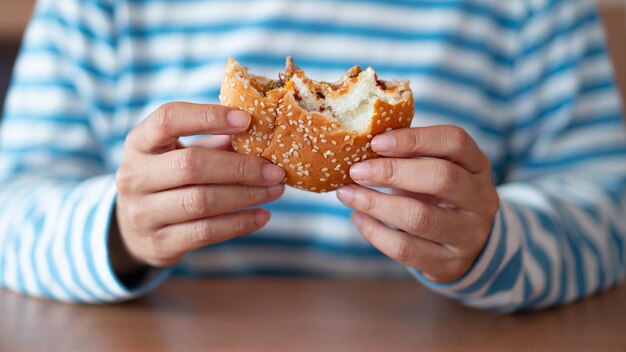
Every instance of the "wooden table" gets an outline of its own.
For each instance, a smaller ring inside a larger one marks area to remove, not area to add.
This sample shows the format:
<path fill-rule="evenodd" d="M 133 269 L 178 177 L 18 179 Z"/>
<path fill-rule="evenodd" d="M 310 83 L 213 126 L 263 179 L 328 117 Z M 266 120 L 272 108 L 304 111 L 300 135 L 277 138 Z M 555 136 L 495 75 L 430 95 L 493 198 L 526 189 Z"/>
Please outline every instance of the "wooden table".
<path fill-rule="evenodd" d="M 626 286 L 566 307 L 535 313 L 511 315 L 495 315 L 466 308 L 431 293 L 413 281 L 344 281 L 301 279 L 221 279 L 187 280 L 178 279 L 169 281 L 148 297 L 125 304 L 102 306 L 70 305 L 29 298 L 0 290 L 0 351 L 323 351 L 626 351 Z"/>

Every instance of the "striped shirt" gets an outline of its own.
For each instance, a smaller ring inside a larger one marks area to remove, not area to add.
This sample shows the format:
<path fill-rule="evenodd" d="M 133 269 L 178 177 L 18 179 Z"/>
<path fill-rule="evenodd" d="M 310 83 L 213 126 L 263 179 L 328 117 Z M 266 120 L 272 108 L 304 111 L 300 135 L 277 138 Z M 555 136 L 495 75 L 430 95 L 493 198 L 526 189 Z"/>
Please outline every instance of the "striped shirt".
<path fill-rule="evenodd" d="M 532 309 L 566 303 L 613 286 L 622 279 L 626 265 L 626 140 L 621 108 L 597 12 L 593 0 L 297 0 L 39 0 L 28 27 L 7 98 L 0 136 L 0 285 L 29 295 L 79 302 L 113 302 L 145 294 L 170 275 L 305 275 L 343 277 L 415 278 L 434 290 L 470 306 L 498 311 Z M 332 82 L 352 65 L 373 66 L 383 79 L 409 79 L 415 96 L 415 125 L 454 124 L 465 128 L 489 157 L 501 204 L 485 248 L 465 276 L 451 283 L 437 284 L 382 255 L 362 238 L 348 218 L 350 210 L 339 203 L 333 193 L 319 195 L 289 188 L 280 200 L 265 206 L 274 213 L 271 222 L 257 233 L 195 251 L 172 269 L 160 271 L 138 288 L 126 288 L 114 275 L 108 259 L 107 238 L 116 196 L 114 173 L 123 160 L 123 145 L 127 133 L 160 104 L 171 101 L 217 103 L 223 68 L 228 56 L 237 58 L 254 72 L 275 77 L 288 54 L 312 77 Z"/>

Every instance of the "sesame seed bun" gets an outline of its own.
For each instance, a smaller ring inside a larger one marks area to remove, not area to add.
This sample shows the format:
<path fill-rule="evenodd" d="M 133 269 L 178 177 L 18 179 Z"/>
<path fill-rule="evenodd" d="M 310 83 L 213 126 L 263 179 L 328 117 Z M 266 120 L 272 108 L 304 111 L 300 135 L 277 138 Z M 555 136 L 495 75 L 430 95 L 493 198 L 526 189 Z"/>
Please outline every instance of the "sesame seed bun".
<path fill-rule="evenodd" d="M 285 183 L 300 189 L 316 192 L 332 191 L 342 185 L 354 183 L 348 174 L 350 166 L 360 161 L 379 156 L 369 147 L 373 136 L 394 129 L 410 127 L 414 112 L 413 96 L 408 81 L 380 81 L 371 67 L 364 70 L 357 66 L 352 68 L 336 83 L 317 82 L 310 79 L 288 57 L 285 74 L 275 81 L 248 73 L 248 69 L 242 66 L 232 58 L 228 60 L 221 88 L 220 100 L 223 105 L 237 108 L 249 112 L 253 117 L 247 132 L 232 136 L 234 150 L 238 152 L 260 156 L 286 169 Z"/>

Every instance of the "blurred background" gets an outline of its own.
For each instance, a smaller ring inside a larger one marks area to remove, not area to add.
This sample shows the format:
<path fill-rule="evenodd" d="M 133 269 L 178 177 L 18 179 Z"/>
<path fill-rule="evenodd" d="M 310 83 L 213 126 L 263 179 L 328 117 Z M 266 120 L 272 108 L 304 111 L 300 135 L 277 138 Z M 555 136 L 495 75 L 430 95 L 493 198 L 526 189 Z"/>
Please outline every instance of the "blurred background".
<path fill-rule="evenodd" d="M 14 59 L 19 49 L 21 35 L 26 25 L 35 0 L 0 0 L 0 113 L 8 84 L 10 80 L 11 70 Z M 626 102 L 626 0 L 599 0 L 602 14 L 607 31 L 613 60 L 619 75 L 618 79 L 622 88 L 622 94 Z"/>

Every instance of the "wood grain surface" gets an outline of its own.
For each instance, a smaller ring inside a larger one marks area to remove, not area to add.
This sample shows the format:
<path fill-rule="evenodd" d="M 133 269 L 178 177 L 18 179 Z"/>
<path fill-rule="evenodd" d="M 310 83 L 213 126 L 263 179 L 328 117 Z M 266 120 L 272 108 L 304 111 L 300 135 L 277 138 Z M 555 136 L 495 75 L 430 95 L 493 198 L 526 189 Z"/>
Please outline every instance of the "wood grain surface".
<path fill-rule="evenodd" d="M 0 351 L 304 351 L 606 351 L 626 351 L 626 285 L 570 306 L 540 312 L 510 315 L 497 315 L 466 308 L 432 293 L 413 281 L 344 281 L 301 279 L 214 279 L 194 280 L 172 279 L 148 297 L 124 304 L 96 306 L 63 304 L 25 297 L 0 289 Z"/>

